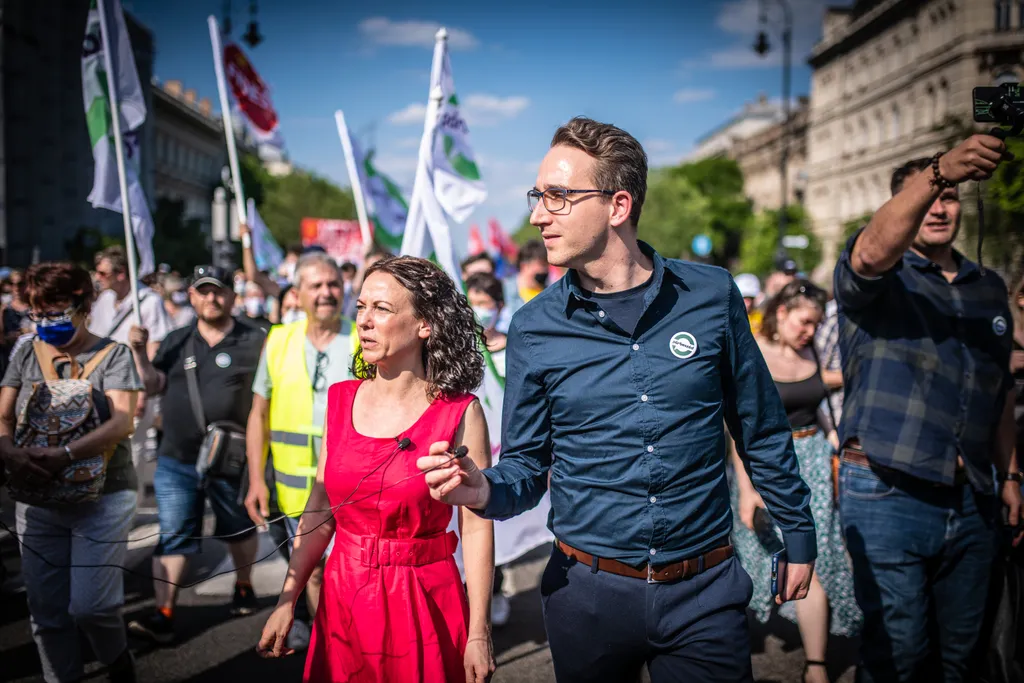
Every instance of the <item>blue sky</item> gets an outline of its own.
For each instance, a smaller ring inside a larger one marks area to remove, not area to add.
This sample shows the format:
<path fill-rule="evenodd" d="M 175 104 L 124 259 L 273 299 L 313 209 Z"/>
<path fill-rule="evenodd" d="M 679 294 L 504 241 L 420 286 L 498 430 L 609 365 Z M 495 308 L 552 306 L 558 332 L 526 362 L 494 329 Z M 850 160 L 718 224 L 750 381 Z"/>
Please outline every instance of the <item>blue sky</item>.
<path fill-rule="evenodd" d="M 761 59 L 750 49 L 758 29 L 758 0 L 635 0 L 628 4 L 599 0 L 578 5 L 522 0 L 513 4 L 470 1 L 348 3 L 318 0 L 260 1 L 258 18 L 265 41 L 255 49 L 243 48 L 270 87 L 291 161 L 347 186 L 349 182 L 333 118 L 334 109 L 344 109 L 350 129 L 366 144 L 377 147 L 378 166 L 406 189 L 411 189 L 428 88 L 433 34 L 440 24 L 449 28 L 453 74 L 490 196 L 469 220 L 479 223 L 494 215 L 511 231 L 526 215 L 526 195 L 555 127 L 575 115 L 586 115 L 624 127 L 645 145 L 653 166 L 677 163 L 700 136 L 723 122 L 760 93 L 777 98 L 782 90 L 778 3 L 768 0 L 769 34 L 776 49 Z M 206 16 L 222 16 L 222 0 L 123 0 L 123 5 L 153 31 L 156 51 L 154 74 L 162 80 L 176 79 L 216 102 L 216 88 Z M 825 0 L 791 0 L 794 16 L 793 95 L 808 94 L 811 81 L 804 57 L 820 36 Z M 239 41 L 249 22 L 249 2 L 233 1 L 233 36 Z"/>

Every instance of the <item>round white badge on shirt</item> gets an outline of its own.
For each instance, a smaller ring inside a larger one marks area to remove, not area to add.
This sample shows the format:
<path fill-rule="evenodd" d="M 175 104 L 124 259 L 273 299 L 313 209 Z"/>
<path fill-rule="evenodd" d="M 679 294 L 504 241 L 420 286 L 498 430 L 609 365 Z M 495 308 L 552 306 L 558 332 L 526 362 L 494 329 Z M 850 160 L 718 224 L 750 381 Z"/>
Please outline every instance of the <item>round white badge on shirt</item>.
<path fill-rule="evenodd" d="M 1002 316 L 997 316 L 993 318 L 992 325 L 993 332 L 998 336 L 1002 336 L 1006 333 L 1008 328 L 1006 319 Z"/>
<path fill-rule="evenodd" d="M 215 361 L 216 365 L 221 368 L 228 368 L 231 364 L 232 360 L 230 355 L 226 353 L 220 353 L 216 356 Z"/>
<path fill-rule="evenodd" d="M 697 353 L 697 343 L 694 336 L 687 332 L 678 332 L 672 336 L 669 344 L 672 354 L 681 359 L 688 359 Z"/>

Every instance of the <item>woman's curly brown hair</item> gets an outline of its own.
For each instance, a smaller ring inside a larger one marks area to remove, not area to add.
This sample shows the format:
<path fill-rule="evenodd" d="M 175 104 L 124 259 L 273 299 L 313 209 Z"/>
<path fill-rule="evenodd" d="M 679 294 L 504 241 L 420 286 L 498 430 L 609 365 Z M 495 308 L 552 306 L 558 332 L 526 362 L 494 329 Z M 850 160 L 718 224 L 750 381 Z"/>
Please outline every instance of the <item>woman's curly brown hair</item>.
<path fill-rule="evenodd" d="M 400 285 L 410 292 L 416 316 L 430 324 L 431 332 L 423 347 L 423 358 L 430 399 L 449 398 L 475 391 L 483 381 L 484 360 L 481 348 L 483 331 L 477 324 L 467 298 L 448 275 L 431 261 L 420 258 L 402 256 L 383 258 L 368 268 L 363 281 L 376 273 L 387 273 L 396 279 Z M 358 379 L 371 379 L 376 377 L 376 366 L 365 362 L 360 348 L 353 358 L 353 372 Z"/>
<path fill-rule="evenodd" d="M 806 279 L 797 279 L 792 281 L 766 302 L 760 333 L 765 338 L 769 340 L 775 340 L 778 332 L 778 320 L 777 316 L 779 308 L 784 306 L 791 310 L 802 303 L 806 303 L 815 306 L 823 312 L 828 298 L 826 292 Z"/>

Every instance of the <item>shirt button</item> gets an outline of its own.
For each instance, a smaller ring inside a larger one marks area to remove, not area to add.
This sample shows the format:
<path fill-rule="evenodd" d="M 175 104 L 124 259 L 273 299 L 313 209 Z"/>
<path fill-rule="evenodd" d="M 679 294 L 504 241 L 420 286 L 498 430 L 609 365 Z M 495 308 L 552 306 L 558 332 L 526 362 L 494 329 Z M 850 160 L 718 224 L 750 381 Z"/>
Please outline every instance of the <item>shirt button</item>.
<path fill-rule="evenodd" d="M 646 394 L 641 396 L 641 400 L 642 402 L 646 402 L 648 401 L 648 397 Z"/>
<path fill-rule="evenodd" d="M 652 445 L 648 445 L 650 446 L 647 446 L 647 452 L 651 453 L 652 452 L 654 451 L 654 447 Z"/>
<path fill-rule="evenodd" d="M 640 347 L 639 346 L 638 344 L 633 344 L 632 348 L 634 351 L 638 351 Z"/>
<path fill-rule="evenodd" d="M 600 311 L 599 310 L 598 315 L 600 318 L 604 318 L 605 317 L 605 313 L 604 311 Z"/>
<path fill-rule="evenodd" d="M 650 499 L 649 499 L 652 504 L 657 502 L 657 498 L 655 496 L 651 496 Z M 652 553 L 653 555 L 653 552 Z"/>
<path fill-rule="evenodd" d="M 653 549 L 653 548 L 649 550 L 649 554 L 652 556 L 656 555 L 656 549 Z"/>

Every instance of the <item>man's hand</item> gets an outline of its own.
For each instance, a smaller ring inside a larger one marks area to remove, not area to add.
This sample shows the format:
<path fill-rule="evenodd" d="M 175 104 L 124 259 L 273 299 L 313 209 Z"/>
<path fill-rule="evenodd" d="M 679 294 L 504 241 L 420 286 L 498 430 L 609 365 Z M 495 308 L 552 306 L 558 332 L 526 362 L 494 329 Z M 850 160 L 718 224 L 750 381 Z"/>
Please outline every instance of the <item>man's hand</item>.
<path fill-rule="evenodd" d="M 1005 143 L 997 137 L 983 134 L 977 134 L 968 138 L 951 150 L 942 155 L 939 161 L 939 171 L 946 180 L 957 183 L 967 180 L 983 181 L 989 179 L 1001 160 L 1009 160 L 1014 157 L 1006 151 Z"/>
<path fill-rule="evenodd" d="M 31 460 L 42 469 L 48 472 L 51 478 L 71 463 L 66 452 L 62 447 L 31 447 L 26 449 Z"/>
<path fill-rule="evenodd" d="M 780 594 L 776 596 L 776 604 L 781 605 L 785 602 L 803 599 L 807 596 L 814 568 L 814 562 L 806 564 L 787 564 L 784 585 Z"/>
<path fill-rule="evenodd" d="M 1024 502 L 1021 491 L 1021 484 L 1014 481 L 1005 481 L 1000 488 L 1001 499 L 1007 510 L 1006 521 L 1008 526 L 1014 529 L 1015 532 L 1012 543 L 1014 547 L 1018 546 L 1024 536 L 1024 529 L 1017 529 L 1021 525 Z"/>
<path fill-rule="evenodd" d="M 487 506 L 490 496 L 490 484 L 470 457 L 455 458 L 449 451 L 449 442 L 436 442 L 430 446 L 429 455 L 419 458 L 416 464 L 419 469 L 426 473 L 425 479 L 432 497 L 436 500 L 452 505 L 481 509 Z"/>
<path fill-rule="evenodd" d="M 245 501 L 245 508 L 251 520 L 257 525 L 263 527 L 269 515 L 269 490 L 264 479 L 261 478 L 256 480 L 250 479 L 250 486 Z M 294 513 L 298 511 L 284 511 L 287 513 Z"/>
<path fill-rule="evenodd" d="M 132 350 L 142 354 L 146 353 L 149 340 L 149 333 L 147 328 L 137 326 L 133 325 L 130 329 L 129 336 L 129 344 Z"/>
<path fill-rule="evenodd" d="M 749 530 L 755 530 L 755 516 L 756 512 L 759 508 L 764 509 L 765 505 L 761 496 L 751 487 L 746 491 L 741 490 L 738 501 L 739 515 L 741 521 Z"/>

